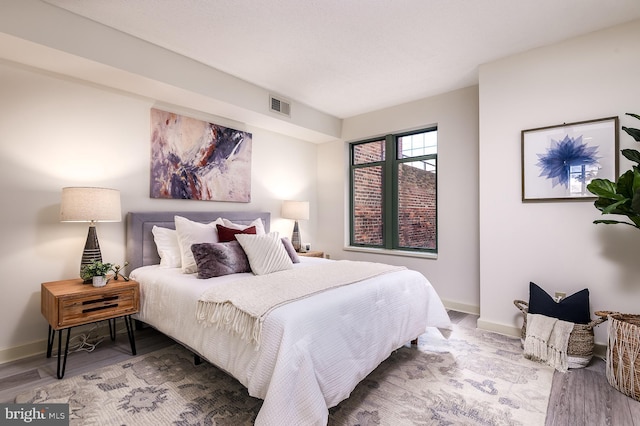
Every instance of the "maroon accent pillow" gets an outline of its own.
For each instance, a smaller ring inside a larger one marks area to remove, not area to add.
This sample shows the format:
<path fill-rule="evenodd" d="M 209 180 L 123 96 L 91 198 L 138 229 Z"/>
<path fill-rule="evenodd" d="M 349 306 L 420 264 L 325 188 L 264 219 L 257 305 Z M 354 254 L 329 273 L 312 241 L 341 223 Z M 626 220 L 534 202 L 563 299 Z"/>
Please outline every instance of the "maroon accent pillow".
<path fill-rule="evenodd" d="M 220 243 L 205 243 L 193 244 L 191 248 L 198 270 L 198 278 L 205 279 L 225 275 L 252 271 L 248 259 L 244 251 L 238 242 L 235 240 L 230 242 Z"/>
<path fill-rule="evenodd" d="M 248 227 L 244 229 L 240 230 L 240 229 L 229 228 L 222 225 L 217 224 L 218 238 L 220 242 L 228 242 L 236 240 L 235 235 L 238 234 L 256 234 L 256 227 L 254 226 Z"/>

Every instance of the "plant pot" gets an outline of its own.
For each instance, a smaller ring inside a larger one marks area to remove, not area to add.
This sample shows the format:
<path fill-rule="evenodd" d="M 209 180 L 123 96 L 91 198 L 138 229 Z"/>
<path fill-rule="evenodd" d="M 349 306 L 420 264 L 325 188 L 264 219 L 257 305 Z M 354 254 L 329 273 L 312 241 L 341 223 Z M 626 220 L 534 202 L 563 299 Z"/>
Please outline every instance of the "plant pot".
<path fill-rule="evenodd" d="M 610 385 L 624 394 L 640 402 L 640 315 L 612 313 L 609 316 L 610 320 L 608 329 L 609 341 L 606 364 L 606 375 Z"/>
<path fill-rule="evenodd" d="M 107 281 L 107 280 L 106 276 L 93 276 L 92 281 L 92 285 L 95 287 L 101 287 L 106 285 Z"/>

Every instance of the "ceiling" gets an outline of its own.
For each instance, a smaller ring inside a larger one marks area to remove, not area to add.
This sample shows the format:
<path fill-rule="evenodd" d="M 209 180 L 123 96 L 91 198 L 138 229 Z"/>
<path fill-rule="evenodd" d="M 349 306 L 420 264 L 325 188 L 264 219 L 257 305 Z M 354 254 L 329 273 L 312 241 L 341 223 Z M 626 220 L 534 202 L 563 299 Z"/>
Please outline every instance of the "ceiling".
<path fill-rule="evenodd" d="M 344 118 L 478 84 L 478 65 L 490 61 L 625 22 L 640 18 L 640 1 L 634 0 L 262 0 L 43 0 L 49 3 L 188 57 L 262 87 L 274 93 L 339 118 Z"/>

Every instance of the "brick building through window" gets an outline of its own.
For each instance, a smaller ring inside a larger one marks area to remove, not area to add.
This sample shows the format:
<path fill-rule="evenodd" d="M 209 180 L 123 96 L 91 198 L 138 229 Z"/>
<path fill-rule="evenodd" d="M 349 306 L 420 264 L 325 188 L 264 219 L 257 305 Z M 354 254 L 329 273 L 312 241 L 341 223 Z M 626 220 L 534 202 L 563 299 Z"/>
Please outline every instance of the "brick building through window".
<path fill-rule="evenodd" d="M 351 143 L 351 235 L 350 242 L 352 246 L 378 247 L 390 249 L 417 250 L 433 252 L 437 251 L 437 200 L 436 193 L 437 129 L 434 128 L 406 134 L 389 135 L 382 139 Z"/>

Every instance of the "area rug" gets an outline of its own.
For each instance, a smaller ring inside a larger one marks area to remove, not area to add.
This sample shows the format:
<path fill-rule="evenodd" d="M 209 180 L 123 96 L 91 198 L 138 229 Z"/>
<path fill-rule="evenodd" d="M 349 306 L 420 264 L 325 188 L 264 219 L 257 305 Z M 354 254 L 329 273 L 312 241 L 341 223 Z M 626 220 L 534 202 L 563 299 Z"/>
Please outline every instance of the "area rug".
<path fill-rule="evenodd" d="M 524 359 L 519 339 L 456 326 L 448 341 L 435 329 L 420 337 L 418 348 L 405 346 L 396 351 L 356 387 L 349 398 L 330 410 L 329 425 L 519 425 L 544 424 L 553 373 L 549 367 Z M 170 347 L 98 370 L 92 373 L 69 378 L 16 396 L 16 403 L 70 403 L 70 425 L 117 425 L 156 426 L 169 424 L 184 425 L 252 425 L 261 405 L 261 400 L 249 396 L 246 389 L 236 380 L 206 362 L 195 367 L 192 354 L 177 344 Z"/>

